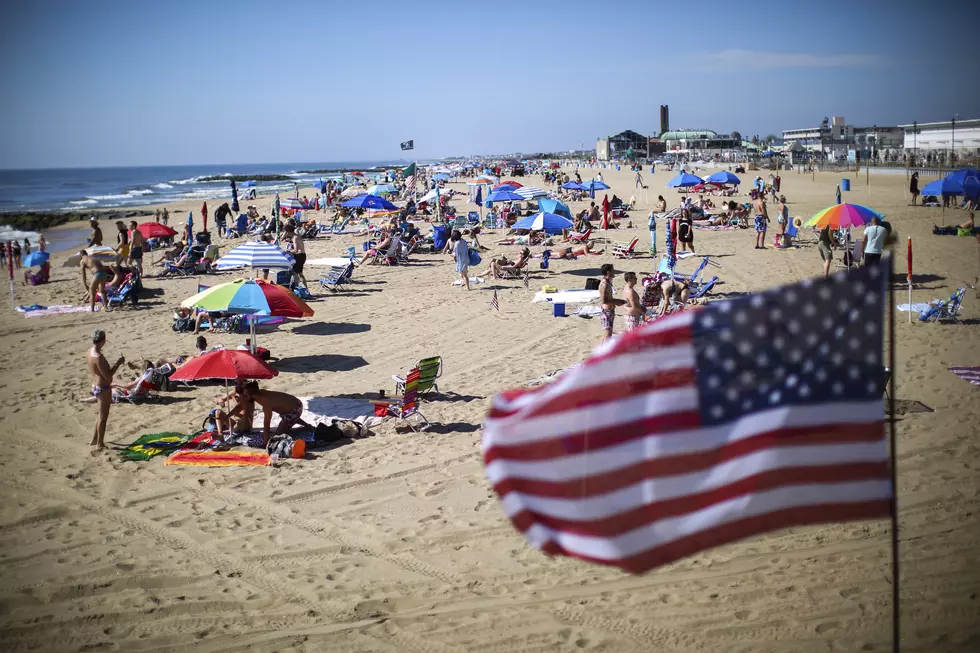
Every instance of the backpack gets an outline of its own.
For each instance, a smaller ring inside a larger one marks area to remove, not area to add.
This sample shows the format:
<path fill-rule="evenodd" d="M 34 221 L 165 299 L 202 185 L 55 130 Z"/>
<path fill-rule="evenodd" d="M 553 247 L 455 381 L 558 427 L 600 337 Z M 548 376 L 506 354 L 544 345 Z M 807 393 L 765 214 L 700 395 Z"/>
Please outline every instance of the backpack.
<path fill-rule="evenodd" d="M 174 331 L 180 333 L 193 331 L 195 322 L 193 318 L 189 316 L 180 316 L 175 319 L 172 327 Z"/>
<path fill-rule="evenodd" d="M 469 264 L 471 267 L 479 265 L 482 261 L 482 258 L 479 253 L 476 249 L 471 248 L 468 250 L 469 254 Z"/>

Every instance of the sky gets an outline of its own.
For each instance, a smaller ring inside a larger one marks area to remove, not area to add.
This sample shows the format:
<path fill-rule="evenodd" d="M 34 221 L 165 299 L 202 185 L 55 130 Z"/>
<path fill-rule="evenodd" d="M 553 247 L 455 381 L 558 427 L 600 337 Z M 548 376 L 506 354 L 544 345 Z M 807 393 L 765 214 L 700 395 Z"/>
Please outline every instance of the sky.
<path fill-rule="evenodd" d="M 415 140 L 414 158 L 592 148 L 596 139 L 628 129 L 655 136 L 659 130 L 659 105 L 670 105 L 670 127 L 739 131 L 744 137 L 818 125 L 824 116 L 843 115 L 850 125 L 891 125 L 980 116 L 980 88 L 964 63 L 978 61 L 972 30 L 980 23 L 980 2 L 943 2 L 941 19 L 928 4 L 897 1 L 664 2 L 658 1 L 501 0 L 490 3 L 446 2 L 224 1 L 33 0 L 7 4 L 0 30 L 0 168 L 28 168 L 386 160 L 402 158 L 399 142 Z"/>

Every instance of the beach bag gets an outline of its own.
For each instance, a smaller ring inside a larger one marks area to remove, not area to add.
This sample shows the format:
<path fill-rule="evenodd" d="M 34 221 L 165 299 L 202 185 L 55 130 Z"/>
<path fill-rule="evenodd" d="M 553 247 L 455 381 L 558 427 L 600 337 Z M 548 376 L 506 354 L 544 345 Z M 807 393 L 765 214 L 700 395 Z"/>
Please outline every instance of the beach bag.
<path fill-rule="evenodd" d="M 176 318 L 172 327 L 174 331 L 180 333 L 193 331 L 194 327 L 194 319 L 188 316 L 182 316 Z"/>
<path fill-rule="evenodd" d="M 482 258 L 479 253 L 476 249 L 471 248 L 468 250 L 469 256 L 469 266 L 473 267 L 478 265 L 482 262 Z"/>

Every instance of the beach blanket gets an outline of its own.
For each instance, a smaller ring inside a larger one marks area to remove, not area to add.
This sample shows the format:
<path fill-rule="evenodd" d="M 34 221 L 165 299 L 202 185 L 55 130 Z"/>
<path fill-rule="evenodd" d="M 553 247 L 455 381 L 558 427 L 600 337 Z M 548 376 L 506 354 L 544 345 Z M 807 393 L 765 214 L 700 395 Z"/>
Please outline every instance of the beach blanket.
<path fill-rule="evenodd" d="M 334 397 L 298 397 L 303 405 L 303 411 L 301 419 L 314 427 L 320 423 L 331 424 L 337 420 L 351 420 L 359 423 L 368 430 L 383 422 L 382 418 L 374 416 L 374 405 L 364 398 L 358 397 Z M 263 411 L 257 406 L 253 421 L 253 429 L 259 431 L 259 439 L 261 442 L 261 432 L 263 427 L 264 415 Z M 279 414 L 273 413 L 270 427 L 273 431 L 278 427 L 280 420 Z M 371 435 L 368 431 L 364 435 Z"/>
<path fill-rule="evenodd" d="M 480 284 L 484 282 L 484 278 L 480 277 L 469 277 L 469 282 L 471 285 Z M 453 283 L 454 286 L 462 286 L 462 279 L 456 279 Z"/>
<path fill-rule="evenodd" d="M 269 454 L 263 451 L 178 451 L 170 455 L 164 463 L 166 465 L 184 465 L 217 467 L 230 466 L 267 466 L 271 464 L 271 458 Z"/>
<path fill-rule="evenodd" d="M 930 303 L 926 302 L 921 303 L 903 304 L 896 305 L 897 310 L 903 312 L 912 312 L 920 314 L 930 309 Z M 933 300 L 938 302 L 940 300 Z"/>
<path fill-rule="evenodd" d="M 346 267 L 350 262 L 350 258 L 331 258 L 319 258 L 306 261 L 305 265 L 316 267 Z"/>
<path fill-rule="evenodd" d="M 974 367 L 953 366 L 948 368 L 952 373 L 976 386 L 980 386 L 980 366 Z"/>
<path fill-rule="evenodd" d="M 29 318 L 34 317 L 64 314 L 82 312 L 90 312 L 90 306 L 57 305 L 45 306 L 35 305 L 23 307 L 17 307 L 18 312 L 23 312 L 25 317 Z"/>
<path fill-rule="evenodd" d="M 587 303 L 599 299 L 599 290 L 566 290 L 553 293 L 547 293 L 540 291 L 532 298 L 532 303 L 548 302 L 559 303 Z"/>
<path fill-rule="evenodd" d="M 156 456 L 171 452 L 185 444 L 195 436 L 174 432 L 164 432 L 160 433 L 148 434 L 143 435 L 120 452 L 120 458 L 131 461 L 146 461 Z"/>

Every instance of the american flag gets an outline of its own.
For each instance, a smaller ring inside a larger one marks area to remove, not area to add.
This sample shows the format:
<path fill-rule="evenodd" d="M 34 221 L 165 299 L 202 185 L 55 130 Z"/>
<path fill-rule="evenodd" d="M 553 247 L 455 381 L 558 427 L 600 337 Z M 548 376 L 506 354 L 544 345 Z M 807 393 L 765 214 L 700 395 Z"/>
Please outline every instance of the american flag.
<path fill-rule="evenodd" d="M 494 290 L 493 295 L 489 303 L 489 308 L 499 311 L 499 305 L 498 296 L 496 290 Z"/>
<path fill-rule="evenodd" d="M 883 310 L 887 265 L 858 268 L 829 279 L 813 280 L 669 316 L 602 343 L 588 359 L 547 386 L 503 392 L 494 398 L 484 429 L 483 450 L 486 473 L 513 524 L 536 547 L 548 553 L 573 556 L 639 573 L 710 547 L 779 528 L 814 523 L 875 518 L 890 515 L 892 491 L 884 425 L 882 348 Z"/>

